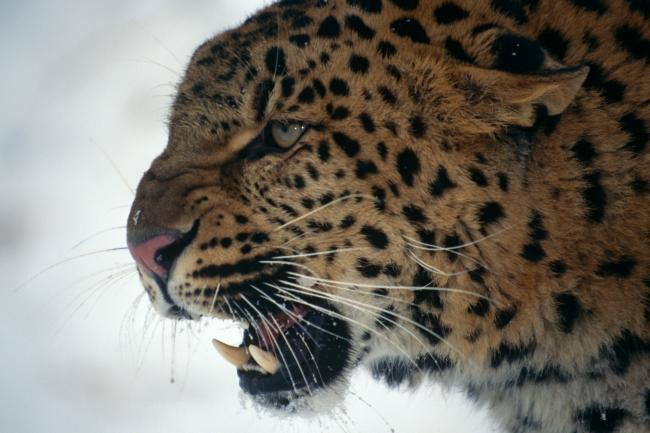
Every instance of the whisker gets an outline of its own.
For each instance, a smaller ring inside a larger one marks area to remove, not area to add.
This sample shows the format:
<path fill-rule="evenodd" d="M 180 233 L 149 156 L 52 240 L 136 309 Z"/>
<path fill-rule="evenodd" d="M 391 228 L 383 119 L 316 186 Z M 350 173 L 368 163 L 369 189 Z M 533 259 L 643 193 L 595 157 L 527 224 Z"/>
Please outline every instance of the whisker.
<path fill-rule="evenodd" d="M 377 199 L 375 197 L 364 194 L 350 194 L 334 200 L 304 214 L 295 218 L 292 220 L 274 229 L 273 231 L 278 231 L 301 220 L 321 211 L 329 207 L 352 198 L 365 197 L 373 200 Z"/>
<path fill-rule="evenodd" d="M 393 290 L 424 291 L 434 291 L 456 293 L 474 296 L 496 304 L 496 305 L 500 305 L 499 303 L 484 295 L 472 291 L 443 287 L 431 287 L 423 286 L 425 287 L 413 286 L 397 286 L 377 284 L 372 284 L 351 282 L 347 282 L 325 279 L 297 273 L 289 271 L 287 274 L 308 279 L 316 280 L 318 282 L 324 282 L 338 285 L 362 287 L 363 288 L 371 288 Z"/>
<path fill-rule="evenodd" d="M 271 258 L 273 259 L 286 259 L 307 257 L 311 257 L 325 255 L 335 254 L 340 252 L 344 252 L 366 250 L 370 247 L 355 247 L 353 248 L 346 248 L 336 249 L 325 251 L 310 253 L 289 255 L 283 256 L 277 256 Z"/>
<path fill-rule="evenodd" d="M 410 250 L 408 250 L 409 255 L 418 265 L 424 269 L 434 273 L 442 276 L 449 277 L 461 275 L 465 274 L 469 272 L 468 270 L 458 271 L 460 272 L 448 273 L 443 271 L 425 262 L 416 255 Z"/>
<path fill-rule="evenodd" d="M 113 231 L 124 229 L 126 229 L 126 226 L 116 226 L 99 231 L 83 239 L 77 243 L 73 245 L 70 249 L 70 251 L 74 250 L 80 246 L 88 241 L 93 239 L 105 233 L 107 233 Z"/>
<path fill-rule="evenodd" d="M 34 280 L 45 273 L 53 269 L 73 261 L 92 256 L 111 252 L 127 250 L 127 247 L 117 247 L 85 253 L 70 257 L 54 263 L 50 265 L 33 275 L 21 284 L 14 288 L 14 291 L 19 291 Z"/>

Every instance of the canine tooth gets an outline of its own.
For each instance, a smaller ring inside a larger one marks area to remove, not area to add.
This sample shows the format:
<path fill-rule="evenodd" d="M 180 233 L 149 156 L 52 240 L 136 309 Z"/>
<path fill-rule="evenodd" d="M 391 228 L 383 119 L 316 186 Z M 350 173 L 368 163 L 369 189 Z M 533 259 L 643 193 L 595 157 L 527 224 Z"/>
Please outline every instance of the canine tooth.
<path fill-rule="evenodd" d="M 238 368 L 240 368 L 250 360 L 250 355 L 247 348 L 243 347 L 236 347 L 228 345 L 216 339 L 212 340 L 213 345 L 217 351 L 225 360 L 233 365 Z"/>
<path fill-rule="evenodd" d="M 265 351 L 255 345 L 251 345 L 247 348 L 250 355 L 257 363 L 260 367 L 269 373 L 272 374 L 276 373 L 280 367 L 280 363 L 275 356 L 271 353 Z"/>

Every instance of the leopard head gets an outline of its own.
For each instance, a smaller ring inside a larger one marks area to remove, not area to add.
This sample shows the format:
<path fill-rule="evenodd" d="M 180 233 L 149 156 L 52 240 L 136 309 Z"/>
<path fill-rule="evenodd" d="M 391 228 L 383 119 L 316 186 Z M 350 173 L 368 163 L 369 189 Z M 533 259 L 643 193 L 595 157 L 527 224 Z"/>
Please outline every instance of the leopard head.
<path fill-rule="evenodd" d="M 145 288 L 158 313 L 175 319 L 228 318 L 245 323 L 244 340 L 238 349 L 215 342 L 219 350 L 238 367 L 241 389 L 268 405 L 284 408 L 344 385 L 351 369 L 363 362 L 379 372 L 387 359 L 397 360 L 410 371 L 449 369 L 466 358 L 480 363 L 496 340 L 486 319 L 517 304 L 517 289 L 498 289 L 486 268 L 505 269 L 505 263 L 495 263 L 489 255 L 527 237 L 528 209 L 523 203 L 527 154 L 540 120 L 564 111 L 584 81 L 587 68 L 568 68 L 551 60 L 537 44 L 496 24 L 475 28 L 451 25 L 467 17 L 464 9 L 440 11 L 442 3 L 422 1 L 310 1 L 283 0 L 259 12 L 238 27 L 214 37 L 197 48 L 180 85 L 171 111 L 168 144 L 141 179 L 128 221 L 128 243 Z M 500 243 L 484 247 L 480 241 L 499 235 Z"/>

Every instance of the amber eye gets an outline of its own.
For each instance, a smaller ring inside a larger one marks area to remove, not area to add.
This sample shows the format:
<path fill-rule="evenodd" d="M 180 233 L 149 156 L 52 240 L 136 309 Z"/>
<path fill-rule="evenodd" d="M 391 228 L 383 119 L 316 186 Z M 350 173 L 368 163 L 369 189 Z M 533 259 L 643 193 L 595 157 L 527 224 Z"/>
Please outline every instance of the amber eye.
<path fill-rule="evenodd" d="M 302 123 L 296 122 L 289 123 L 273 122 L 270 129 L 271 135 L 273 140 L 277 146 L 283 149 L 287 149 L 293 146 L 302 136 L 307 129 L 306 125 Z"/>

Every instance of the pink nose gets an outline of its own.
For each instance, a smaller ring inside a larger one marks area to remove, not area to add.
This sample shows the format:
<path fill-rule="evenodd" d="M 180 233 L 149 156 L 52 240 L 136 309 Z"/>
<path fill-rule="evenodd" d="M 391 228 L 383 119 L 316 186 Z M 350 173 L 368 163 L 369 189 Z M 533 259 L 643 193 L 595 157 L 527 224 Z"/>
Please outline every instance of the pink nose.
<path fill-rule="evenodd" d="M 172 261 L 165 253 L 163 249 L 173 244 L 178 240 L 180 236 L 164 235 L 159 235 L 135 245 L 129 244 L 129 251 L 136 262 L 141 266 L 165 280 L 169 271 Z"/>

